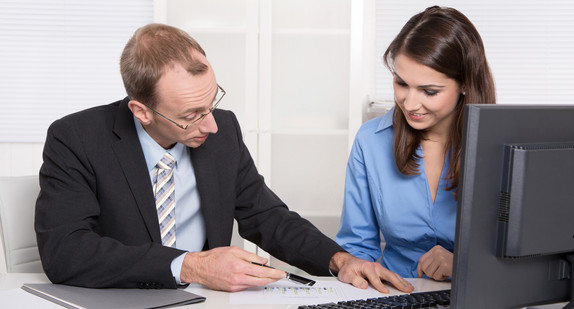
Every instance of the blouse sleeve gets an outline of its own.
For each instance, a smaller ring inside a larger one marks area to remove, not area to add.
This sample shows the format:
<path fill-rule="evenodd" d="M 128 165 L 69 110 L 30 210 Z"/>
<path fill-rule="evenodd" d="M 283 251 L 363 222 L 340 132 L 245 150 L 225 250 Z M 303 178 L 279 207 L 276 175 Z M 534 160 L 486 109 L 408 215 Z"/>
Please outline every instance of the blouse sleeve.
<path fill-rule="evenodd" d="M 357 136 L 350 154 L 347 166 L 345 183 L 344 202 L 340 226 L 336 240 L 347 251 L 357 257 L 371 261 L 376 261 L 382 256 L 380 234 L 378 225 L 373 208 L 374 207 L 370 192 L 369 177 L 370 172 L 365 164 L 363 154 L 363 150 L 359 136 Z"/>

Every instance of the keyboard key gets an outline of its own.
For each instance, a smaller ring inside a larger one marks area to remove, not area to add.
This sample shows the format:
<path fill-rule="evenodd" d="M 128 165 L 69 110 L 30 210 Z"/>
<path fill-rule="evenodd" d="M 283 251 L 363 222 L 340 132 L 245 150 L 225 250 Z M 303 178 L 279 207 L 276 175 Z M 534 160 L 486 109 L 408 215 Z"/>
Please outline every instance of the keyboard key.
<path fill-rule="evenodd" d="M 437 308 L 447 308 L 450 304 L 450 290 L 440 290 L 438 291 L 420 292 L 395 296 L 390 296 L 360 300 L 343 301 L 336 303 L 331 303 L 312 305 L 307 305 L 299 306 L 298 309 L 400 309 Z"/>

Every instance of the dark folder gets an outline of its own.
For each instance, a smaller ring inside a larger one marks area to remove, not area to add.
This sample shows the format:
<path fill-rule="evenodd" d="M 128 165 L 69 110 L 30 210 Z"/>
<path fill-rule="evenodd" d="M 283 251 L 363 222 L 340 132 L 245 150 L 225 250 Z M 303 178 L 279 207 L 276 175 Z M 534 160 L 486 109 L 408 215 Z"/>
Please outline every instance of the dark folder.
<path fill-rule="evenodd" d="M 205 297 L 181 290 L 169 289 L 98 289 L 86 288 L 55 284 L 23 284 L 22 289 L 33 294 L 58 304 L 67 308 L 100 308 L 104 309 L 115 308 L 165 308 L 186 305 L 205 301 Z"/>

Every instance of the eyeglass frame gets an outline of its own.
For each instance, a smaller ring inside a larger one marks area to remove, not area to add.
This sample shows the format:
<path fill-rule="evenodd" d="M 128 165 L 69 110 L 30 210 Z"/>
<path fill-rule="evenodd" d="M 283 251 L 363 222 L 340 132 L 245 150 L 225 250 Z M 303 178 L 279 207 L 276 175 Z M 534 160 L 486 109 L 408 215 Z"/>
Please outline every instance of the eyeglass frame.
<path fill-rule="evenodd" d="M 204 119 L 207 116 L 213 112 L 217 107 L 226 93 L 226 92 L 218 83 L 217 85 L 218 89 L 218 93 L 220 90 L 222 93 L 221 97 L 209 108 L 207 113 L 201 113 L 198 118 L 194 120 L 190 123 L 185 126 L 182 125 L 169 118 L 156 110 L 147 104 L 143 103 L 142 104 L 149 108 L 151 110 L 155 113 L 172 123 L 178 127 L 184 130 L 186 130 L 193 125 Z"/>

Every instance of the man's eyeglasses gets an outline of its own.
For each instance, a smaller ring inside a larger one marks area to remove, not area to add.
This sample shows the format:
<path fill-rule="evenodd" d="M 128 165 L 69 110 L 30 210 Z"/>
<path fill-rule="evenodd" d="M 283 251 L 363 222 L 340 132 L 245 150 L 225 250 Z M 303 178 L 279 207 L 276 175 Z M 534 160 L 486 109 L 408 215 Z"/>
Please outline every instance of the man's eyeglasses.
<path fill-rule="evenodd" d="M 221 100 L 226 94 L 225 90 L 219 85 L 217 85 L 218 89 L 213 105 L 210 107 L 206 113 L 201 113 L 194 118 L 190 123 L 184 126 L 176 122 L 164 115 L 159 112 L 145 103 L 144 105 L 157 114 L 167 120 L 174 124 L 178 127 L 184 130 L 188 129 L 188 128 L 202 120 L 216 109 L 219 104 Z"/>

